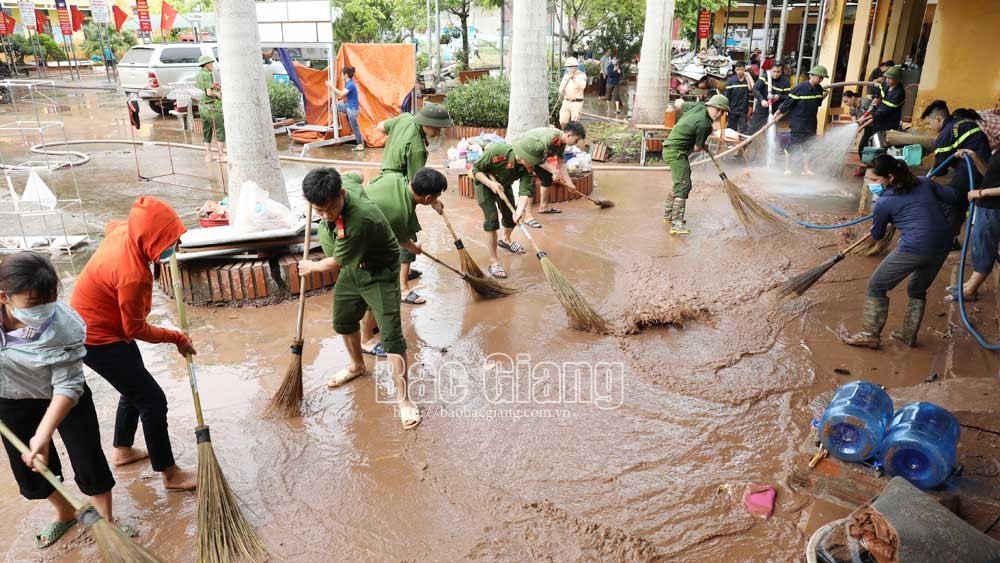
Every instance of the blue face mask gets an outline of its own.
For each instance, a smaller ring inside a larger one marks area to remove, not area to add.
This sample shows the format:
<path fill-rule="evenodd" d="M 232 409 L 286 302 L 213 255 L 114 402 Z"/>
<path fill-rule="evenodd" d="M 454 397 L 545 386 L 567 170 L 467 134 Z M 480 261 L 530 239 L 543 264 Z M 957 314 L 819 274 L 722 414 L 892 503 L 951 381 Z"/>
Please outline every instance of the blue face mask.
<path fill-rule="evenodd" d="M 880 196 L 884 189 L 882 183 L 869 183 L 868 186 L 869 191 L 876 196 Z"/>
<path fill-rule="evenodd" d="M 160 256 L 160 260 L 166 260 L 170 258 L 175 252 L 175 247 L 176 246 L 172 245 L 162 252 Z"/>
<path fill-rule="evenodd" d="M 26 308 L 18 308 L 10 306 L 10 311 L 13 317 L 31 328 L 37 329 L 43 326 L 46 321 L 54 314 L 56 303 L 52 302 Z"/>

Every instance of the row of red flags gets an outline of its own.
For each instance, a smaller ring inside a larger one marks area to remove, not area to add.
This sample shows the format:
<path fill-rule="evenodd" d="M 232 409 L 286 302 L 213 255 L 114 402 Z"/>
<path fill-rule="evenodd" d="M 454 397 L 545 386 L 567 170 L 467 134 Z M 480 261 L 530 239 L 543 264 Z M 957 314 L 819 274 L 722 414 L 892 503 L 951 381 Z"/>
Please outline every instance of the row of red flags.
<path fill-rule="evenodd" d="M 63 33 L 68 33 L 70 29 L 74 32 L 79 31 L 82 27 L 85 17 L 76 5 L 71 5 L 69 11 L 67 21 L 61 22 Z M 167 30 L 172 29 L 178 12 L 166 0 L 162 4 L 160 30 Z M 16 25 L 16 19 L 5 12 L 0 12 L 0 35 L 9 35 L 13 33 Z M 146 0 L 138 0 L 137 7 L 140 14 L 140 31 L 152 31 L 149 24 L 148 7 Z M 121 30 L 123 25 L 131 16 L 123 11 L 117 4 L 112 7 L 117 32 Z M 48 19 L 45 11 L 35 9 L 36 30 L 44 30 Z"/>

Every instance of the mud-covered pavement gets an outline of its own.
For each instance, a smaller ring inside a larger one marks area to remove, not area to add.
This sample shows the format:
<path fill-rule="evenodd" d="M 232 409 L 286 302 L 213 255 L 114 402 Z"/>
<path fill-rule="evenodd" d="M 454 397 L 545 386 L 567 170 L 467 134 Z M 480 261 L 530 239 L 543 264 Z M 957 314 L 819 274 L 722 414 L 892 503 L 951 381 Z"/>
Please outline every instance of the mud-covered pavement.
<path fill-rule="evenodd" d="M 599 172 L 597 194 L 618 204 L 603 211 L 584 201 L 562 204 L 563 215 L 539 216 L 545 227 L 531 234 L 558 267 L 618 329 L 617 335 L 599 336 L 571 331 L 533 255 L 503 256 L 504 266 L 524 293 L 495 301 L 476 301 L 459 278 L 420 258 L 420 291 L 429 304 L 404 308 L 404 329 L 421 377 L 413 393 L 421 402 L 425 421 L 414 431 L 403 431 L 388 397 L 390 382 L 384 372 L 329 391 L 325 377 L 347 364 L 346 352 L 330 326 L 331 293 L 310 296 L 305 313 L 305 416 L 291 421 L 260 418 L 287 365 L 296 307 L 292 302 L 265 308 L 190 310 L 206 419 L 225 475 L 278 561 L 698 561 L 759 562 L 800 560 L 806 540 L 796 528 L 809 497 L 786 482 L 798 449 L 811 433 L 812 399 L 858 377 L 893 387 L 918 385 L 933 371 L 946 380 L 963 377 L 995 378 L 1000 362 L 977 346 L 941 297 L 956 268 L 957 254 L 950 258 L 932 291 L 919 349 L 908 350 L 887 338 L 882 351 L 855 350 L 839 344 L 833 331 L 841 324 L 857 327 L 865 283 L 879 258 L 849 257 L 803 298 L 779 303 L 773 290 L 778 283 L 835 253 L 840 234 L 797 229 L 752 240 L 741 230 L 714 174 L 702 169 L 687 209 L 693 236 L 671 239 L 659 215 L 669 188 L 669 172 Z M 116 469 L 115 512 L 141 530 L 139 540 L 167 561 L 194 561 L 195 494 L 166 492 L 147 462 Z M 134 197 L 153 194 L 174 205 L 192 227 L 196 205 L 222 195 L 196 180 L 187 188 L 136 181 L 134 155 L 126 145 L 75 146 L 94 158 L 76 171 L 92 225 L 124 217 Z M 2 561 L 97 561 L 96 549 L 75 530 L 42 556 L 30 544 L 50 513 L 47 505 L 21 500 L 8 470 L 0 471 Z M 183 361 L 172 346 L 141 345 L 147 365 L 163 386 L 170 404 L 170 432 L 179 465 L 196 465 L 193 412 Z M 54 95 L 62 104 L 71 139 L 130 138 L 122 99 L 110 93 L 61 90 Z M 771 192 L 791 209 L 823 209 L 827 223 L 852 214 L 857 201 L 840 187 Z M 442 201 L 480 266 L 488 263 L 476 202 L 460 197 L 454 182 Z M 746 484 L 772 484 L 779 490 L 776 514 L 767 522 L 747 515 L 738 498 Z M 423 247 L 457 265 L 457 256 L 441 220 L 421 207 Z M 117 395 L 100 377 L 88 372 L 109 452 Z M 180 124 L 143 111 L 142 139 L 201 142 L 176 130 Z M 992 281 L 973 318 L 991 340 L 998 335 Z M 210 179 L 218 172 L 194 151 L 174 150 L 175 165 Z M 151 322 L 177 328 L 172 302 L 157 291 Z M 87 253 L 61 265 L 67 295 Z M 165 166 L 166 149 L 142 148 L 143 165 Z M 888 330 L 899 324 L 906 293 L 894 291 Z M 349 149 L 325 149 L 310 156 L 353 160 Z M 732 177 L 758 191 L 768 183 L 744 181 L 734 160 Z M 309 165 L 287 165 L 286 178 L 299 179 Z"/>

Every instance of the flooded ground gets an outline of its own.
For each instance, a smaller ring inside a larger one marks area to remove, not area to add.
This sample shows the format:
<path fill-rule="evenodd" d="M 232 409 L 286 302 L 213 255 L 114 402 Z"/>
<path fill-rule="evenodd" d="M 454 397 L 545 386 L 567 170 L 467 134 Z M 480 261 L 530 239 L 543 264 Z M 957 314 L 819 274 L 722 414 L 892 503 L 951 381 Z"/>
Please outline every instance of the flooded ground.
<path fill-rule="evenodd" d="M 617 328 L 617 335 L 598 336 L 570 330 L 533 254 L 502 259 L 521 294 L 492 302 L 472 299 L 460 279 L 420 258 L 420 291 L 429 304 L 404 309 L 404 327 L 414 360 L 422 365 L 422 382 L 415 388 L 425 419 L 415 431 L 403 431 L 391 404 L 380 403 L 390 386 L 384 373 L 329 391 L 324 380 L 347 363 L 346 351 L 330 327 L 331 293 L 309 298 L 305 326 L 306 415 L 291 421 L 260 418 L 289 361 L 295 303 L 262 308 L 190 310 L 205 414 L 222 468 L 277 561 L 590 561 L 763 562 L 800 560 L 807 539 L 796 529 L 808 497 L 786 484 L 796 452 L 810 434 L 813 398 L 859 376 L 892 388 L 919 384 L 933 371 L 943 379 L 995 377 L 1000 363 L 959 328 L 955 308 L 941 303 L 945 284 L 956 274 L 957 254 L 950 258 L 932 291 L 920 348 L 909 350 L 888 339 L 882 351 L 855 350 L 840 344 L 833 332 L 841 324 L 858 327 L 865 283 L 878 258 L 849 257 L 803 298 L 782 303 L 775 298 L 776 284 L 834 254 L 843 234 L 798 229 L 750 240 L 738 224 L 715 175 L 701 169 L 687 209 L 693 236 L 671 239 L 659 215 L 670 185 L 667 172 L 597 172 L 597 194 L 618 204 L 603 212 L 587 202 L 562 203 L 563 215 L 540 216 L 545 228 L 531 233 L 557 266 Z M 212 180 L 177 178 L 189 188 L 137 180 L 131 147 L 97 144 L 75 147 L 93 158 L 75 171 L 91 225 L 98 232 L 108 220 L 123 218 L 135 196 L 153 195 L 169 201 L 192 227 L 196 205 L 222 195 L 214 186 L 218 168 L 191 150 L 173 150 L 175 168 Z M 196 495 L 166 492 L 146 462 L 116 470 L 115 512 L 142 532 L 138 539 L 168 561 L 193 561 Z M 97 561 L 96 549 L 76 532 L 41 555 L 30 544 L 49 514 L 48 506 L 21 500 L 9 471 L 0 471 L 0 544 L 3 561 Z M 179 465 L 196 465 L 193 412 L 183 362 L 172 346 L 141 345 L 147 365 L 164 388 L 170 403 L 170 432 Z M 130 139 L 123 99 L 111 93 L 56 90 L 72 139 Z M 819 209 L 828 223 L 851 215 L 857 204 L 847 180 L 833 187 L 821 182 L 770 192 L 762 174 L 746 181 L 734 160 L 731 176 L 757 194 L 777 198 L 793 210 Z M 479 209 L 453 184 L 442 200 L 479 265 L 487 264 Z M 766 522 L 747 515 L 738 497 L 746 484 L 772 484 L 778 491 L 776 514 Z M 423 247 L 457 265 L 455 250 L 440 219 L 421 208 Z M 117 395 L 100 377 L 88 373 L 109 452 Z M 141 139 L 201 142 L 144 109 Z M 973 319 L 992 340 L 998 337 L 992 281 Z M 178 323 L 170 301 L 156 292 L 151 322 L 175 328 Z M 143 167 L 168 171 L 166 149 L 144 147 L 138 154 Z M 68 295 L 87 252 L 61 264 Z M 905 294 L 896 290 L 887 331 L 900 323 Z M 314 158 L 354 159 L 348 148 L 316 150 Z M 285 177 L 293 181 L 309 170 L 307 164 L 288 164 Z M 57 172 L 51 182 L 65 190 L 68 172 Z"/>

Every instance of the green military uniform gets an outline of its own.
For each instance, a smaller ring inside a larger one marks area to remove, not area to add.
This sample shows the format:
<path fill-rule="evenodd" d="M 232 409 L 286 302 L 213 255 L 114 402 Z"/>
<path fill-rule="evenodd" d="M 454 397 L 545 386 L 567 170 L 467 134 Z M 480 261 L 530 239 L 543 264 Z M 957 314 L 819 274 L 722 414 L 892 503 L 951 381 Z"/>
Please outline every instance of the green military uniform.
<path fill-rule="evenodd" d="M 407 350 L 401 323 L 401 299 L 399 281 L 399 246 L 389 222 L 377 206 L 369 200 L 361 185 L 361 179 L 355 175 L 349 174 L 342 177 L 346 198 L 345 205 L 336 223 L 322 222 L 319 231 L 319 240 L 325 254 L 334 258 L 341 267 L 334 291 L 333 325 L 337 334 L 350 334 L 360 330 L 360 321 L 367 309 L 371 310 L 377 324 L 385 351 L 390 354 L 402 354 Z"/>
<path fill-rule="evenodd" d="M 473 165 L 472 176 L 480 172 L 492 177 L 503 186 L 503 192 L 510 204 L 514 205 L 512 186 L 515 181 L 519 182 L 519 195 L 532 197 L 534 192 L 534 174 L 522 166 L 516 163 L 514 146 L 505 144 L 495 143 L 485 149 L 479 160 Z M 484 215 L 483 229 L 488 232 L 498 230 L 501 223 L 506 229 L 515 227 L 512 211 L 501 199 L 498 195 L 475 179 L 477 201 Z"/>
<path fill-rule="evenodd" d="M 203 142 L 211 143 L 214 131 L 218 142 L 226 142 L 223 112 L 220 98 L 208 96 L 208 92 L 214 85 L 213 74 L 202 66 L 195 79 L 195 87 L 203 92 L 198 101 L 198 110 L 202 120 L 203 130 Z"/>
<path fill-rule="evenodd" d="M 385 121 L 383 125 L 388 135 L 382 158 L 381 172 L 395 172 L 405 175 L 408 181 L 412 181 L 418 171 L 425 166 L 427 159 L 427 139 L 422 127 L 417 123 L 413 114 L 404 113 L 396 117 Z"/>
<path fill-rule="evenodd" d="M 712 130 L 712 119 L 709 117 L 705 103 L 689 102 L 682 105 L 683 115 L 672 130 L 665 144 L 663 158 L 669 164 L 673 181 L 673 195 L 677 198 L 687 198 L 692 188 L 691 179 L 691 167 L 688 159 L 695 146 L 703 147 Z"/>
<path fill-rule="evenodd" d="M 531 129 L 523 133 L 519 138 L 530 138 L 536 140 L 545 146 L 544 161 L 553 156 L 562 160 L 565 156 L 565 144 L 563 143 L 561 130 L 553 127 L 542 127 Z M 541 167 L 535 167 L 535 173 L 540 181 L 542 186 L 548 187 L 553 184 L 553 174 Z"/>
<path fill-rule="evenodd" d="M 416 243 L 416 235 L 421 229 L 416 210 L 416 203 L 413 198 L 413 193 L 406 177 L 399 173 L 393 172 L 387 172 L 370 181 L 365 188 L 365 192 L 368 197 L 384 214 L 398 242 L 412 241 Z M 400 244 L 399 263 L 411 263 L 416 259 L 415 255 Z"/>

